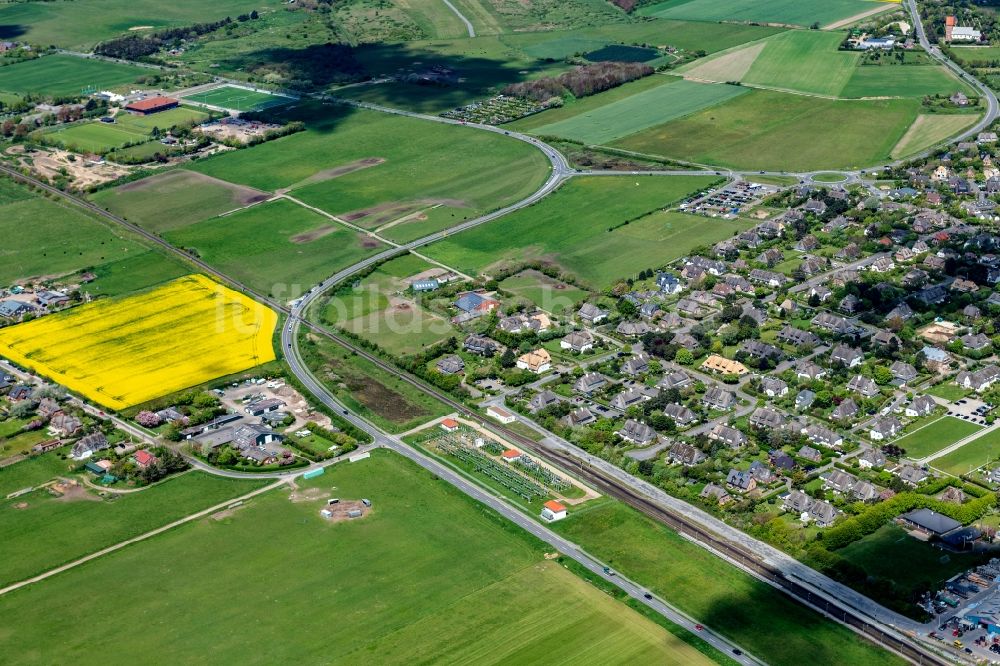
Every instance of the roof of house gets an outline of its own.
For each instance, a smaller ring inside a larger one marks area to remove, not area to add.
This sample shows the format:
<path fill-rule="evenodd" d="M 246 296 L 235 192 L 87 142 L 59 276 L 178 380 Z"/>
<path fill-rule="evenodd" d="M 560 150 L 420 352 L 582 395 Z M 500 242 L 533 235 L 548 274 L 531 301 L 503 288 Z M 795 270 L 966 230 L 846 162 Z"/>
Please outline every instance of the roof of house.
<path fill-rule="evenodd" d="M 961 527 L 962 524 L 958 521 L 926 508 L 921 508 L 909 512 L 901 516 L 903 519 L 936 535 L 941 535 Z"/>
<path fill-rule="evenodd" d="M 152 110 L 166 106 L 180 104 L 177 99 L 161 96 L 157 96 L 130 103 L 125 107 L 130 110 L 147 111 Z"/>
<path fill-rule="evenodd" d="M 450 418 L 446 418 L 441 421 L 441 425 L 450 428 L 456 428 L 459 426 L 459 422 L 454 419 Z"/>
<path fill-rule="evenodd" d="M 554 500 L 550 500 L 545 502 L 543 506 L 551 511 L 556 513 L 566 511 L 566 507 L 560 503 Z"/>

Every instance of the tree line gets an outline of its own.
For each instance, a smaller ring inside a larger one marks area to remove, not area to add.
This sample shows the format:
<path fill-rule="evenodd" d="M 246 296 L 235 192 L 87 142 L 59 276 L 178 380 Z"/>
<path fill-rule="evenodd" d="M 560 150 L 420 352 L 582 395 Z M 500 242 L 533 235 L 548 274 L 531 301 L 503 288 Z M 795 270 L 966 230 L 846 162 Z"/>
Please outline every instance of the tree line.
<path fill-rule="evenodd" d="M 522 97 L 541 102 L 570 93 L 577 98 L 596 94 L 649 75 L 655 71 L 651 66 L 641 63 L 611 62 L 603 62 L 584 65 L 563 73 L 556 77 L 545 77 L 535 80 L 508 85 L 502 92 L 506 95 Z"/>

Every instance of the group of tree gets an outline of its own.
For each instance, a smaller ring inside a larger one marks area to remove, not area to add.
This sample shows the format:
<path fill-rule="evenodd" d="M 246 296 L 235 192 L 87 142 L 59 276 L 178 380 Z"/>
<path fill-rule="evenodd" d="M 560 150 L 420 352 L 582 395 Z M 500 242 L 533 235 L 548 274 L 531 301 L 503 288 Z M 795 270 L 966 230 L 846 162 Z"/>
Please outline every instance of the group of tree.
<path fill-rule="evenodd" d="M 544 102 L 554 97 L 561 97 L 568 92 L 577 97 L 593 95 L 652 74 L 655 70 L 648 65 L 641 63 L 611 62 L 603 62 L 580 66 L 554 77 L 544 77 L 537 80 L 510 84 L 502 92 L 507 95 L 522 97 L 539 102 Z"/>
<path fill-rule="evenodd" d="M 95 49 L 95 53 L 108 57 L 135 60 L 150 56 L 172 45 L 210 33 L 233 23 L 233 18 L 227 17 L 218 21 L 195 24 L 190 26 L 160 30 L 149 34 L 130 34 L 100 43 Z M 240 16 L 241 20 L 249 20 L 258 18 L 258 13 L 254 10 L 252 13 Z"/>

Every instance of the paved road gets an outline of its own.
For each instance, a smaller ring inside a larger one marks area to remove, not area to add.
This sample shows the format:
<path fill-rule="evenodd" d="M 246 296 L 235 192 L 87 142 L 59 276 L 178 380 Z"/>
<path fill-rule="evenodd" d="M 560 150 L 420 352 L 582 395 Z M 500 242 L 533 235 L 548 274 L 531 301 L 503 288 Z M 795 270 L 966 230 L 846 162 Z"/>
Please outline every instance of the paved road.
<path fill-rule="evenodd" d="M 444 4 L 447 5 L 450 10 L 455 13 L 460 20 L 464 23 L 469 37 L 475 37 L 476 35 L 475 30 L 473 25 L 450 0 L 443 0 Z"/>

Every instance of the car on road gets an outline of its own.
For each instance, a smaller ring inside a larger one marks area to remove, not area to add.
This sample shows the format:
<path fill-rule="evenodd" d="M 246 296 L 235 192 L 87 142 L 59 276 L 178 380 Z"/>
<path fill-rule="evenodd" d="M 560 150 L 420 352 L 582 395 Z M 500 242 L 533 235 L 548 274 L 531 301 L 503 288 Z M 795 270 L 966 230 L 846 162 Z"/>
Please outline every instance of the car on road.
<path fill-rule="evenodd" d="M 742 652 L 743 651 L 738 648 L 733 648 L 732 653 L 737 656 L 742 656 Z"/>
<path fill-rule="evenodd" d="M 703 625 L 699 624 L 697 624 L 693 627 L 698 631 L 702 631 L 704 629 Z"/>
<path fill-rule="evenodd" d="M 647 592 L 643 594 L 643 597 L 648 600 L 651 600 L 652 598 L 652 594 Z"/>

